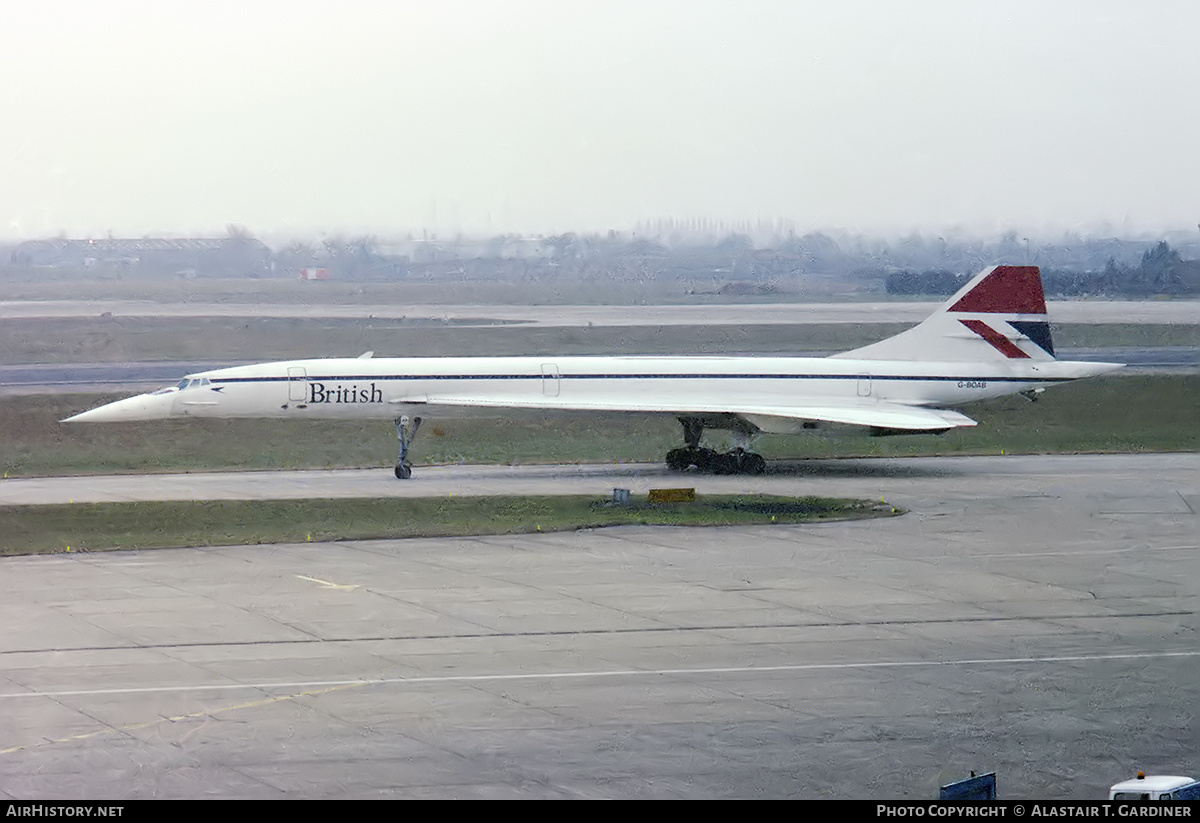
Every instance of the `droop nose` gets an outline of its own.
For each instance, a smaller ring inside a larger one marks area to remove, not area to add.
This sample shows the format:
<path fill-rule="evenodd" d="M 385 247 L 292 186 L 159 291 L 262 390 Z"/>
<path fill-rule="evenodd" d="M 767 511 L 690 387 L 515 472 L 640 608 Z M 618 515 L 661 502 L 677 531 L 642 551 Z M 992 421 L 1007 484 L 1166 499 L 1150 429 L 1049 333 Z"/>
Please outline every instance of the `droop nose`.
<path fill-rule="evenodd" d="M 86 411 L 65 419 L 59 422 L 85 422 L 89 423 L 122 422 L 145 420 L 164 419 L 170 415 L 176 392 L 169 391 L 161 393 L 144 394 L 113 402 L 92 410 Z"/>

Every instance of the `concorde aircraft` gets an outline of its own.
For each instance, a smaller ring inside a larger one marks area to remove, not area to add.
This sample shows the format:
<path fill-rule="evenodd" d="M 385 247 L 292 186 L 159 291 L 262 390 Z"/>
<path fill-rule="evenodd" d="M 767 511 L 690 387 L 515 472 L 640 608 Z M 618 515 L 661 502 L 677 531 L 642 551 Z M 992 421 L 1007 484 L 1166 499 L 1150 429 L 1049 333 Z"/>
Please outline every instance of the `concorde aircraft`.
<path fill-rule="evenodd" d="M 865 427 L 874 435 L 937 433 L 977 423 L 949 407 L 1017 392 L 1033 399 L 1045 386 L 1108 372 L 1121 364 L 1060 361 L 1055 359 L 1039 268 L 1031 266 L 996 266 L 981 272 L 921 324 L 883 341 L 825 358 L 741 356 L 435 357 L 375 358 L 369 352 L 357 358 L 297 360 L 225 368 L 187 375 L 178 385 L 118 401 L 72 417 L 63 422 L 116 422 L 166 418 L 393 419 L 400 444 L 395 476 L 404 480 L 412 475 L 407 455 L 423 416 L 452 416 L 463 407 L 560 411 L 614 411 L 675 416 L 682 425 L 684 444 L 665 455 L 668 468 L 723 473 L 762 473 L 766 461 L 747 447 L 757 433 L 800 433 L 833 425 Z M 723 454 L 699 444 L 704 429 L 730 430 L 737 447 Z"/>

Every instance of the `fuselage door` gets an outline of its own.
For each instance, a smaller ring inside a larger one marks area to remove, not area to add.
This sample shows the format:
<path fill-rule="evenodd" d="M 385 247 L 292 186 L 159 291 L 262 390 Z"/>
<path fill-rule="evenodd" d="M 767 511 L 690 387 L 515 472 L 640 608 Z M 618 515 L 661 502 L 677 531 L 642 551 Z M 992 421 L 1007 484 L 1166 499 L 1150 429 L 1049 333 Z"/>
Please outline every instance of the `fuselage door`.
<path fill-rule="evenodd" d="M 543 396 L 554 397 L 559 396 L 560 388 L 560 376 L 558 368 L 556 364 L 548 363 L 541 364 Z"/>
<path fill-rule="evenodd" d="M 307 380 L 306 369 L 302 367 L 288 367 L 288 399 L 292 402 L 304 402 L 308 396 L 308 384 Z"/>
<path fill-rule="evenodd" d="M 859 375 L 857 382 L 857 395 L 860 397 L 870 397 L 872 392 L 871 381 L 871 375 Z"/>

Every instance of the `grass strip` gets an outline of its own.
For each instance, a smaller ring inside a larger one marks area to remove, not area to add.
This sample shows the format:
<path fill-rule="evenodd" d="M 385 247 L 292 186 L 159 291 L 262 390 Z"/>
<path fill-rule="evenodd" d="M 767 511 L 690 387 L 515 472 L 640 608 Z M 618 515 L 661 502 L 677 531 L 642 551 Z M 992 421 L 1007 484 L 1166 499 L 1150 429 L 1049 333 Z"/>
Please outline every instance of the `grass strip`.
<path fill-rule="evenodd" d="M 860 500 L 808 497 L 702 495 L 693 503 L 612 505 L 593 496 L 533 496 L 235 501 L 189 501 L 7 506 L 0 509 L 0 555 L 14 555 L 107 550 L 287 543 L 552 532 L 622 525 L 708 526 L 799 523 L 896 515 L 902 512 L 884 504 Z"/>
<path fill-rule="evenodd" d="M 78 395 L 0 396 L 0 474 L 7 477 L 130 472 L 385 467 L 395 459 L 396 438 L 390 421 L 180 420 L 117 424 L 59 424 L 61 418 L 98 405 L 116 396 Z M 1011 396 L 962 407 L 980 425 L 943 434 L 872 438 L 859 431 L 840 435 L 763 435 L 753 446 L 769 460 L 832 457 L 1081 452 L 1194 451 L 1200 446 L 1197 410 L 1200 406 L 1200 375 L 1117 375 L 1048 388 L 1036 404 Z M 495 463 L 658 462 L 682 441 L 679 423 L 669 416 L 610 413 L 574 414 L 492 410 L 461 419 L 429 419 L 422 428 L 409 456 L 417 464 Z M 717 447 L 727 446 L 724 432 L 706 432 L 706 441 Z"/>

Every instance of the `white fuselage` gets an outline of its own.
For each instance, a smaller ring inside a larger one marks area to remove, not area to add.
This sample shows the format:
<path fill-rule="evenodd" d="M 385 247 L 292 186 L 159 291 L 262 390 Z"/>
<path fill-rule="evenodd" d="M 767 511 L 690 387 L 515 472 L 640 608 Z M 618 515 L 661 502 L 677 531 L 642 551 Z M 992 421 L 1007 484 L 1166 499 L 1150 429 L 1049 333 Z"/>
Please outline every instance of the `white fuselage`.
<path fill-rule="evenodd" d="M 867 408 L 883 402 L 915 406 L 948 406 L 1004 395 L 1107 371 L 1110 365 L 1056 361 L 927 362 L 788 357 L 431 357 L 427 358 L 342 358 L 287 361 L 226 368 L 189 375 L 179 386 L 117 402 L 79 417 L 99 421 L 154 417 L 277 418 L 389 418 L 421 409 L 443 413 L 460 406 L 600 410 L 625 410 L 670 413 L 736 413 L 747 408 L 790 408 L 828 402 Z"/>

